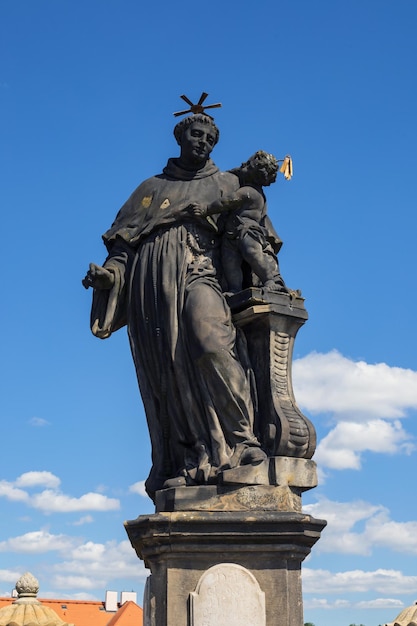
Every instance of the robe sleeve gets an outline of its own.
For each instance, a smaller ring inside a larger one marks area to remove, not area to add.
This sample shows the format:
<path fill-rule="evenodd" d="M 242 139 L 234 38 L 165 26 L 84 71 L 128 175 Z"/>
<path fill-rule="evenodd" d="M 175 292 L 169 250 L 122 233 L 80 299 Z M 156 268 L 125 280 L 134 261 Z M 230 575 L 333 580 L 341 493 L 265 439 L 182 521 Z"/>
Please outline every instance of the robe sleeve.
<path fill-rule="evenodd" d="M 126 325 L 127 321 L 127 286 L 129 282 L 130 273 L 135 253 L 134 249 L 121 239 L 117 238 L 113 245 L 105 262 L 103 267 L 111 272 L 114 276 L 114 284 L 112 288 L 108 290 L 102 290 L 94 289 L 90 323 L 92 333 L 99 338 L 104 339 L 108 338 L 112 333 Z"/>

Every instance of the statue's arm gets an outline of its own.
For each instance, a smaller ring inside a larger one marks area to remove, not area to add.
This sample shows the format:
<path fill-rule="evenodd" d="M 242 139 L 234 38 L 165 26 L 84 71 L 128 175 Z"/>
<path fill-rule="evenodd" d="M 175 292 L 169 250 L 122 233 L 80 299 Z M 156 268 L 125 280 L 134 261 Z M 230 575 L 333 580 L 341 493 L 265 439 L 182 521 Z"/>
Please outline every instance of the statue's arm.
<path fill-rule="evenodd" d="M 91 313 L 91 329 L 94 335 L 103 339 L 108 338 L 112 333 L 126 324 L 127 288 L 132 264 L 135 252 L 126 242 L 117 237 L 103 266 L 91 264 L 85 278 L 82 282 L 85 288 L 93 287 L 93 299 Z"/>
<path fill-rule="evenodd" d="M 201 217 L 205 217 L 209 215 L 219 214 L 225 212 L 237 210 L 246 204 L 247 205 L 256 206 L 257 209 L 264 204 L 261 195 L 255 188 L 248 186 L 244 186 L 231 193 L 222 196 L 207 205 L 203 205 L 199 203 L 192 203 L 189 207 L 190 212 L 196 216 Z"/>

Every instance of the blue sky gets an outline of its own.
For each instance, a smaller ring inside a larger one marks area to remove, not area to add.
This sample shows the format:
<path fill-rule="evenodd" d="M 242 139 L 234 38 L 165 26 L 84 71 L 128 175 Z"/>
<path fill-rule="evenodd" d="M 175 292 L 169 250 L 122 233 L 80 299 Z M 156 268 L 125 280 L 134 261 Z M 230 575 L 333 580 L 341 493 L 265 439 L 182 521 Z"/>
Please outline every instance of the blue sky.
<path fill-rule="evenodd" d="M 294 179 L 288 183 L 282 177 L 268 191 L 269 213 L 284 243 L 279 260 L 287 285 L 302 290 L 310 317 L 295 343 L 294 386 L 298 403 L 317 425 L 320 487 L 304 495 L 305 510 L 330 522 L 303 568 L 305 619 L 321 626 L 357 623 L 373 626 L 390 621 L 417 598 L 417 509 L 414 493 L 416 468 L 417 358 L 415 315 L 417 304 L 416 192 L 417 84 L 417 4 L 412 0 L 378 0 L 267 2 L 142 3 L 131 0 L 0 0 L 0 196 L 3 237 L 2 331 L 1 346 L 2 388 L 0 410 L 3 437 L 0 467 L 0 595 L 7 595 L 22 572 L 30 569 L 39 579 L 43 596 L 104 599 L 105 589 L 142 591 L 146 574 L 127 541 L 122 522 L 153 510 L 141 487 L 150 467 L 149 441 L 125 331 L 103 342 L 89 332 L 90 296 L 80 284 L 90 261 L 101 262 L 106 254 L 100 238 L 138 182 L 162 170 L 168 157 L 177 155 L 172 113 L 182 108 L 180 93 L 194 99 L 207 90 L 211 102 L 221 101 L 224 107 L 214 113 L 222 135 L 212 157 L 224 169 L 238 165 L 258 148 L 294 158 Z"/>

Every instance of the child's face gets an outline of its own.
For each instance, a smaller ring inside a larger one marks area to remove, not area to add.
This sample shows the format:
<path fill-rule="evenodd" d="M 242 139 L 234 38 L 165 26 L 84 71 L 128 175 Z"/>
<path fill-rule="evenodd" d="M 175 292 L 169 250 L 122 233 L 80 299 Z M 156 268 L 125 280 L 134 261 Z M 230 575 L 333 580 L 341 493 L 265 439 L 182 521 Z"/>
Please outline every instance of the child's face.
<path fill-rule="evenodd" d="M 276 181 L 277 175 L 277 171 L 270 171 L 267 166 L 265 162 L 260 159 L 256 157 L 250 161 L 250 167 L 252 171 L 252 176 L 256 183 L 264 186 L 268 186 Z"/>

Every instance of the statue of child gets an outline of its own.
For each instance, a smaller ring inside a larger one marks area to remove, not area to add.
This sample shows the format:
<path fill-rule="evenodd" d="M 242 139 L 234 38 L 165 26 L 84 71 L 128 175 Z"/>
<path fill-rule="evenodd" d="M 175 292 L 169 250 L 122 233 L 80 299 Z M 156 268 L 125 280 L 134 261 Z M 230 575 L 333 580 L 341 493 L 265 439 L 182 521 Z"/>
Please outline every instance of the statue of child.
<path fill-rule="evenodd" d="M 275 182 L 278 170 L 278 161 L 274 156 L 263 151 L 258 151 L 238 168 L 231 170 L 240 180 L 240 188 L 232 194 L 223 196 L 206 206 L 196 203 L 190 204 L 189 209 L 196 217 L 205 218 L 210 215 L 228 212 L 221 244 L 222 268 L 230 293 L 239 292 L 243 287 L 243 277 L 242 262 L 245 261 L 260 280 L 263 287 L 272 291 L 288 291 L 281 276 L 276 254 L 282 245 L 267 215 L 266 200 L 262 188 Z"/>

